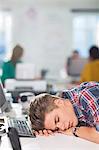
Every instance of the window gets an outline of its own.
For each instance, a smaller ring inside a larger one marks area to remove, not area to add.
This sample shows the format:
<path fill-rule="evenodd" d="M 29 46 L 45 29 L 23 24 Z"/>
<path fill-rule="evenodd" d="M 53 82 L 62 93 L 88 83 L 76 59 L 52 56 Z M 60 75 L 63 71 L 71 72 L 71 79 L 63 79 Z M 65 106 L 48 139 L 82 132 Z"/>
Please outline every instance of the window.
<path fill-rule="evenodd" d="M 2 65 L 2 61 L 3 62 L 6 55 L 10 49 L 11 47 L 11 37 L 12 23 L 12 17 L 10 12 L 8 12 L 0 11 L 0 67 Z"/>
<path fill-rule="evenodd" d="M 88 55 L 88 51 L 91 45 L 92 46 L 94 44 L 98 45 L 99 47 L 99 15 L 90 15 L 92 14 L 86 15 L 77 15 L 77 13 L 75 17 L 74 15 L 73 24 L 73 48 L 78 49 L 82 56 L 87 57 Z"/>

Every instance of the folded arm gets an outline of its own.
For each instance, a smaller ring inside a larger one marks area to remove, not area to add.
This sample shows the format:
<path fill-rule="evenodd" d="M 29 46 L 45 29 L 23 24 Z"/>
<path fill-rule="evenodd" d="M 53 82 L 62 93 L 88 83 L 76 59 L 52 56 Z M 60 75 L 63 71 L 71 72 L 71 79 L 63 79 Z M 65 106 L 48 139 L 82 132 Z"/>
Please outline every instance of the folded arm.
<path fill-rule="evenodd" d="M 76 134 L 79 138 L 82 138 L 89 141 L 99 144 L 99 132 L 97 131 L 96 130 L 94 127 L 88 127 L 82 126 L 78 128 L 77 127 Z M 55 134 L 50 130 L 39 130 L 41 131 L 36 132 L 38 131 L 35 131 L 35 134 L 38 135 L 45 135 L 46 136 Z M 75 127 L 70 128 L 64 131 L 57 131 L 54 133 L 60 133 L 68 135 L 73 135 L 73 129 Z"/>
<path fill-rule="evenodd" d="M 97 131 L 96 130 L 94 127 L 88 127 L 82 126 L 78 128 L 77 127 L 76 134 L 77 136 L 81 138 L 85 139 L 92 142 L 99 144 L 99 132 Z M 74 128 L 71 128 L 65 131 L 61 131 L 61 133 L 63 133 L 67 135 L 73 135 L 73 131 L 72 133 L 73 129 Z"/>
<path fill-rule="evenodd" d="M 78 128 L 78 129 L 76 133 L 78 136 L 84 139 L 88 140 L 92 142 L 94 142 L 98 144 L 99 144 L 99 134 L 98 130 L 97 132 L 95 128 L 91 127 L 82 127 Z"/>

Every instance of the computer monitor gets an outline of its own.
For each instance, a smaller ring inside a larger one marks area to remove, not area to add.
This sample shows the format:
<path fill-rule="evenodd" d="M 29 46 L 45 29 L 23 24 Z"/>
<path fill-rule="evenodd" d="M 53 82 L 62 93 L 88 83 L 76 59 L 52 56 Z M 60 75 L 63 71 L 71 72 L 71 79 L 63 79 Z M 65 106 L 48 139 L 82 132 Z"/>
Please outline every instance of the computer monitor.
<path fill-rule="evenodd" d="M 84 66 L 88 61 L 88 59 L 84 58 L 80 58 L 76 60 L 72 60 L 68 69 L 69 72 L 68 73 L 70 76 L 75 77 L 79 77 L 82 71 Z"/>
<path fill-rule="evenodd" d="M 36 69 L 34 64 L 30 63 L 18 63 L 16 66 L 16 79 L 23 80 L 31 80 L 35 78 L 36 76 L 36 70 L 34 69 Z"/>
<path fill-rule="evenodd" d="M 9 112 L 11 109 L 11 104 L 10 104 L 8 100 L 7 102 L 4 92 L 3 87 L 1 81 L 0 84 L 0 107 L 1 113 L 4 112 Z"/>

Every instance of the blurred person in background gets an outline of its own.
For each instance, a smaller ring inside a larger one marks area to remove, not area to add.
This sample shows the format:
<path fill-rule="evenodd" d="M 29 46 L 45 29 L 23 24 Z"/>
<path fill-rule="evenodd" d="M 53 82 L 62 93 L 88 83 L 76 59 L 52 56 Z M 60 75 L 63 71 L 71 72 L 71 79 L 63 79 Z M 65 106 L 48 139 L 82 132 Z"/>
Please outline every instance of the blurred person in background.
<path fill-rule="evenodd" d="M 11 79 L 15 78 L 15 76 L 16 64 L 20 62 L 20 60 L 23 55 L 23 49 L 20 45 L 16 45 L 13 49 L 11 59 L 10 60 L 3 63 L 2 69 L 2 73 L 1 80 L 4 86 L 4 83 L 6 79 Z"/>
<path fill-rule="evenodd" d="M 79 51 L 75 50 L 72 52 L 72 54 L 67 60 L 66 66 L 67 74 L 70 75 L 69 69 L 72 62 L 72 60 L 74 60 L 79 59 L 80 55 L 79 57 Z"/>
<path fill-rule="evenodd" d="M 81 74 L 80 81 L 81 82 L 95 81 L 99 82 L 99 49 L 96 45 L 92 45 L 94 46 L 90 47 L 89 52 L 89 60 L 87 64 L 85 65 L 83 70 Z"/>

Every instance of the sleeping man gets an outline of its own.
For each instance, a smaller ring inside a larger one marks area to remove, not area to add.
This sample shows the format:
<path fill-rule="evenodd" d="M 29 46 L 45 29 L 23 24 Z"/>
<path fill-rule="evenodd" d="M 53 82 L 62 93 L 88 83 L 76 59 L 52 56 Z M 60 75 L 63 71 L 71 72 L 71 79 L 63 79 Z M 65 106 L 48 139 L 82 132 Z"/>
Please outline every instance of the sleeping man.
<path fill-rule="evenodd" d="M 62 92 L 61 93 L 59 97 L 48 94 L 47 93 L 36 96 L 34 98 L 30 105 L 30 109 L 29 114 L 32 127 L 35 132 L 36 135 L 46 135 L 53 134 L 53 132 L 57 132 L 62 133 L 67 135 L 71 135 L 85 139 L 99 144 L 99 83 L 95 82 L 84 82 L 76 87 Z"/>

